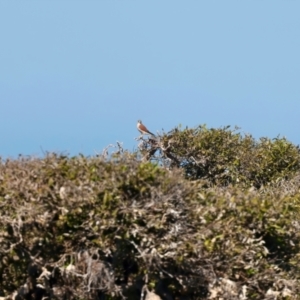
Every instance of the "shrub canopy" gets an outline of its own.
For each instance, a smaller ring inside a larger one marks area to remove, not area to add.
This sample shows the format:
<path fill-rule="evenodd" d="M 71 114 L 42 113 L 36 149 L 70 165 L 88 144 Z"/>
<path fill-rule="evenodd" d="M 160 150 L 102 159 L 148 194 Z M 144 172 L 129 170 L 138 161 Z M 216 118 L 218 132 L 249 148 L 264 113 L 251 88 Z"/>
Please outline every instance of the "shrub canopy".
<path fill-rule="evenodd" d="M 230 128 L 210 129 L 201 126 L 195 129 L 175 130 L 156 139 L 143 139 L 140 153 L 129 153 L 122 150 L 108 158 L 103 156 L 87 157 L 81 155 L 73 157 L 56 154 L 49 154 L 42 158 L 24 157 L 14 160 L 2 160 L 0 164 L 0 295 L 5 296 L 17 291 L 19 299 L 41 299 L 45 297 L 52 299 L 140 299 L 144 292 L 162 299 L 263 299 L 295 299 L 300 293 L 300 225 L 299 221 L 300 193 L 299 153 L 298 148 L 283 138 L 254 140 L 250 135 L 243 136 Z M 157 163 L 147 161 L 155 158 Z"/>
<path fill-rule="evenodd" d="M 237 184 L 245 186 L 254 186 L 257 188 L 270 183 L 290 178 L 300 169 L 300 157 L 299 148 L 284 138 L 278 137 L 274 139 L 262 138 L 257 141 L 249 134 L 242 135 L 237 128 L 231 130 L 229 126 L 218 129 L 207 129 L 204 125 L 194 128 L 188 128 L 181 130 L 177 128 L 168 134 L 164 133 L 157 140 L 153 141 L 154 139 L 144 140 L 142 151 L 144 153 L 151 154 L 145 157 L 153 158 L 156 150 L 160 152 L 159 160 L 161 164 L 173 168 L 183 168 L 188 179 L 207 179 L 211 183 L 218 186 L 222 185 Z"/>

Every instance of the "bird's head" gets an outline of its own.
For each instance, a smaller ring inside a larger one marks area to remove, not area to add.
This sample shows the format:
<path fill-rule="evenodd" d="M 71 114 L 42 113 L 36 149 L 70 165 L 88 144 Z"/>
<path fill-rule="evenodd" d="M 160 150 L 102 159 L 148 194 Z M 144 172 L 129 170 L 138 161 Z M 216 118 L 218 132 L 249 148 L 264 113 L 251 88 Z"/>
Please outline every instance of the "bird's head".
<path fill-rule="evenodd" d="M 142 124 L 142 121 L 140 120 L 137 121 L 138 124 Z"/>

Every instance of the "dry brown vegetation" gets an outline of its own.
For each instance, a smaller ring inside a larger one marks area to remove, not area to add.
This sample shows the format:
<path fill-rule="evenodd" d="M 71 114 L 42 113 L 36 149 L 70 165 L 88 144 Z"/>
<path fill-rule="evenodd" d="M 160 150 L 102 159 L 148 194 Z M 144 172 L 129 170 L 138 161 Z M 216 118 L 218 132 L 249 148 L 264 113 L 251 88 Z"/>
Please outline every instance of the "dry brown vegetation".
<path fill-rule="evenodd" d="M 92 157 L 78 156 L 72 157 L 51 153 L 42 158 L 24 157 L 13 160 L 2 160 L 0 166 L 0 296 L 11 299 L 105 299 L 296 299 L 300 294 L 300 225 L 299 221 L 300 201 L 300 155 L 297 147 L 283 138 L 254 140 L 251 136 L 243 136 L 230 128 L 210 129 L 201 126 L 194 129 L 177 129 L 156 139 L 142 139 L 139 152 L 131 153 L 121 150 L 109 157 L 104 155 Z"/>

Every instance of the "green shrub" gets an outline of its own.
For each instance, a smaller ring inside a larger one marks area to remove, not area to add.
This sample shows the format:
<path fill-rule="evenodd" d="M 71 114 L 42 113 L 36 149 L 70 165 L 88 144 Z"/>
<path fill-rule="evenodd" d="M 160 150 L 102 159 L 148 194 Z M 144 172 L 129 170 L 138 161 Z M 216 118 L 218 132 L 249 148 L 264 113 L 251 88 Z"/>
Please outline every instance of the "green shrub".
<path fill-rule="evenodd" d="M 255 140 L 249 135 L 244 136 L 227 128 L 213 130 L 201 126 L 195 129 L 176 130 L 172 133 L 163 135 L 159 140 L 143 140 L 148 144 L 141 152 L 142 159 L 160 146 L 161 154 L 156 163 L 138 160 L 139 154 L 120 151 L 109 158 L 101 156 L 91 157 L 50 154 L 43 158 L 20 157 L 16 160 L 0 161 L 0 294 L 7 295 L 18 290 L 19 298 L 38 299 L 45 297 L 52 299 L 140 299 L 143 291 L 151 290 L 164 299 L 267 299 L 296 299 L 300 293 L 300 217 L 300 178 L 298 149 L 284 138 Z"/>
<path fill-rule="evenodd" d="M 223 185 L 235 184 L 242 185 L 246 187 L 254 186 L 258 188 L 264 185 L 284 179 L 291 178 L 300 168 L 300 154 L 298 148 L 284 138 L 276 138 L 272 140 L 265 138 L 261 138 L 258 142 L 250 135 L 243 135 L 238 132 L 238 127 L 231 131 L 230 127 L 226 127 L 219 129 L 208 129 L 204 126 L 200 126 L 193 129 L 176 130 L 167 134 L 163 134 L 160 140 L 155 146 L 162 151 L 161 164 L 184 169 L 187 178 L 192 179 L 206 179 L 214 185 Z"/>

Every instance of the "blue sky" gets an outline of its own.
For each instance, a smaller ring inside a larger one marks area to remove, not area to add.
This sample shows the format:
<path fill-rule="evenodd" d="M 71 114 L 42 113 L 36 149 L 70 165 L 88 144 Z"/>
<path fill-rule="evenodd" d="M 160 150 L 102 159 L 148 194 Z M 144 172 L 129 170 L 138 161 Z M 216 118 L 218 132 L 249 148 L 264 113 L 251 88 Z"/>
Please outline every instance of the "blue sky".
<path fill-rule="evenodd" d="M 41 155 L 42 150 L 78 154 L 94 155 L 108 145 L 123 142 L 124 148 L 131 150 L 136 148 L 136 121 L 140 118 L 153 133 L 162 129 L 170 130 L 179 124 L 191 127 L 205 123 L 208 127 L 239 126 L 243 132 L 250 133 L 257 138 L 264 136 L 272 138 L 278 135 L 285 136 L 295 144 L 300 144 L 299 125 L 300 99 L 300 1 L 295 0 L 233 1 L 175 1 L 135 1 L 131 0 L 117 1 L 0 1 L 0 71 L 1 139 L 0 156 Z"/>

